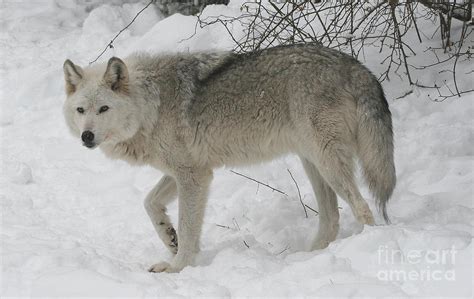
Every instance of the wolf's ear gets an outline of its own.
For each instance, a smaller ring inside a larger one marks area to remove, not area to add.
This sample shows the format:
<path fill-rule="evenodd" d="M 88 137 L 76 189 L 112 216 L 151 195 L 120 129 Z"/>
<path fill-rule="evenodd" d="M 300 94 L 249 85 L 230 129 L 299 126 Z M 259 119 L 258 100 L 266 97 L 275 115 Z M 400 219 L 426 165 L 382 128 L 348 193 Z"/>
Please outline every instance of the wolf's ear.
<path fill-rule="evenodd" d="M 106 71 L 104 77 L 105 82 L 109 85 L 112 90 L 127 93 L 128 89 L 129 77 L 127 68 L 124 62 L 120 59 L 116 57 L 112 57 L 108 62 Z"/>
<path fill-rule="evenodd" d="M 66 93 L 69 95 L 75 92 L 77 88 L 77 86 L 81 81 L 83 78 L 83 71 L 81 67 L 74 64 L 73 64 L 71 60 L 68 59 L 64 62 L 63 67 L 64 74 L 66 85 Z"/>

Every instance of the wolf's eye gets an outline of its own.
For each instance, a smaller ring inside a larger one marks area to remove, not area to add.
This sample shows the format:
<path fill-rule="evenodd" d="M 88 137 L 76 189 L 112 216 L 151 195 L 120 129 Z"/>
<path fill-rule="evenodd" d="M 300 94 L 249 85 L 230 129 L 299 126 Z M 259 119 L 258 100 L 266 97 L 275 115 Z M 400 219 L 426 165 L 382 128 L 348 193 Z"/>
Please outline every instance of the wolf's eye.
<path fill-rule="evenodd" d="M 76 109 L 78 113 L 83 114 L 84 113 L 84 109 L 81 107 L 79 107 Z"/>
<path fill-rule="evenodd" d="M 103 106 L 101 106 L 99 110 L 99 113 L 102 113 L 107 111 L 108 109 L 109 111 L 109 107 L 105 105 Z"/>

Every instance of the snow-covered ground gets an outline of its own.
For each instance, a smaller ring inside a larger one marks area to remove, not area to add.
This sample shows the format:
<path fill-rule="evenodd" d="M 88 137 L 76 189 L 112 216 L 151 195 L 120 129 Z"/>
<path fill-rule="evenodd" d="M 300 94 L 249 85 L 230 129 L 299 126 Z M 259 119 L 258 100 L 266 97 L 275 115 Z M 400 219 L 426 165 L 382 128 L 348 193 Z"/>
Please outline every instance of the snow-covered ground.
<path fill-rule="evenodd" d="M 1 232 L 1 296 L 113 296 L 128 297 L 161 296 L 306 296 L 336 297 L 381 296 L 413 296 L 472 297 L 473 279 L 473 220 L 474 140 L 473 136 L 474 92 L 438 103 L 428 99 L 429 90 L 417 90 L 402 99 L 394 100 L 410 88 L 398 81 L 384 82 L 393 115 L 396 143 L 396 161 L 398 184 L 389 207 L 393 224 L 362 227 L 358 225 L 345 203 L 341 201 L 341 230 L 337 240 L 324 250 L 307 251 L 318 226 L 318 215 L 309 210 L 306 218 L 287 168 L 294 174 L 306 204 L 317 209 L 311 188 L 297 159 L 291 155 L 263 165 L 237 170 L 287 192 L 288 197 L 265 188 L 223 169 L 216 172 L 205 220 L 202 238 L 202 250 L 194 267 L 186 267 L 180 274 L 153 274 L 145 271 L 152 263 L 172 258 L 156 235 L 142 205 L 143 198 L 161 176 L 159 171 L 149 168 L 134 168 L 122 162 L 107 160 L 100 151 L 90 151 L 69 135 L 63 119 L 61 107 L 64 100 L 62 64 L 66 57 L 83 66 L 94 59 L 115 34 L 140 10 L 144 3 L 119 5 L 120 1 L 82 1 L 16 1 L 2 0 L 0 4 L 1 153 L 0 198 L 2 215 Z M 129 30 L 124 32 L 102 61 L 113 55 L 123 56 L 135 51 L 190 51 L 231 48 L 232 44 L 221 26 L 199 29 L 190 40 L 195 28 L 195 18 L 177 15 L 164 19 L 152 9 L 148 9 Z M 240 3 L 234 0 L 228 7 L 214 6 L 205 9 L 208 14 L 239 14 Z M 464 63 L 459 66 L 460 84 L 465 88 L 474 82 L 473 73 L 467 74 L 469 67 Z M 381 68 L 376 60 L 363 62 L 376 72 Z M 177 206 L 175 202 L 168 210 L 176 224 Z M 377 223 L 384 223 L 377 214 Z M 366 187 L 361 188 L 368 198 Z"/>

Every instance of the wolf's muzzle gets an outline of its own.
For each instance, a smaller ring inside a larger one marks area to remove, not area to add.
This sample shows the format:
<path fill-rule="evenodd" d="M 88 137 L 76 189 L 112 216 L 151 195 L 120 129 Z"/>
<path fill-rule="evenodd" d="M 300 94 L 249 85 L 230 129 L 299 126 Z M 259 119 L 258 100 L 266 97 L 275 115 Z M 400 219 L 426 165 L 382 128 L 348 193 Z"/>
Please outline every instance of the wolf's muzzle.
<path fill-rule="evenodd" d="M 87 148 L 92 148 L 95 146 L 94 139 L 95 136 L 94 135 L 91 131 L 84 131 L 81 136 L 81 138 L 83 142 L 84 146 L 89 147 Z"/>
<path fill-rule="evenodd" d="M 92 143 L 92 142 L 94 139 L 94 134 L 90 131 L 84 131 L 81 136 L 82 141 L 86 143 Z"/>

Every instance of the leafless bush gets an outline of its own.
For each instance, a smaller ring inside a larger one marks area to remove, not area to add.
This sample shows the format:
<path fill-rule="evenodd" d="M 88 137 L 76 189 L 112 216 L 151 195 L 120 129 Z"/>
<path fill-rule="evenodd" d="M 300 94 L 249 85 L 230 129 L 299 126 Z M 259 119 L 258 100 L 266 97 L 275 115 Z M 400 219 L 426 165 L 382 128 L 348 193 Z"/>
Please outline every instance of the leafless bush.
<path fill-rule="evenodd" d="M 439 94 L 437 101 L 474 90 L 462 90 L 458 88 L 457 65 L 459 61 L 471 60 L 472 56 L 472 46 L 465 43 L 472 40 L 472 25 L 469 21 L 471 17 L 472 1 L 423 1 L 419 2 L 410 0 L 404 1 L 393 0 L 383 1 L 338 1 L 334 0 L 322 1 L 299 0 L 281 1 L 269 1 L 255 0 L 246 2 L 241 7 L 242 15 L 235 17 L 222 16 L 204 17 L 199 16 L 198 24 L 202 27 L 217 23 L 222 24 L 235 42 L 235 51 L 241 53 L 256 51 L 277 45 L 314 42 L 349 53 L 356 58 L 362 58 L 369 47 L 375 47 L 381 55 L 381 61 L 385 70 L 380 76 L 380 81 L 389 80 L 393 74 L 406 79 L 410 85 L 436 89 Z M 452 72 L 454 88 L 434 82 L 426 83 L 412 74 L 439 65 L 447 68 L 440 72 Z M 427 46 L 424 55 L 430 54 L 433 59 L 432 63 L 425 65 L 414 65 L 412 57 L 418 54 L 411 43 L 410 35 L 416 35 L 415 40 L 420 43 L 433 40 L 437 33 L 441 35 L 441 43 L 439 47 Z M 418 25 L 420 20 L 433 22 L 434 34 L 421 31 Z M 453 39 L 452 22 L 462 22 L 461 30 L 456 32 L 457 39 Z M 243 26 L 244 35 L 232 31 L 235 25 Z M 443 95 L 441 86 L 447 92 Z"/>
<path fill-rule="evenodd" d="M 229 0 L 159 0 L 155 2 L 159 9 L 163 14 L 163 15 L 167 16 L 171 15 L 175 13 L 180 13 L 184 15 L 194 15 L 202 11 L 204 7 L 210 4 L 228 4 Z"/>

